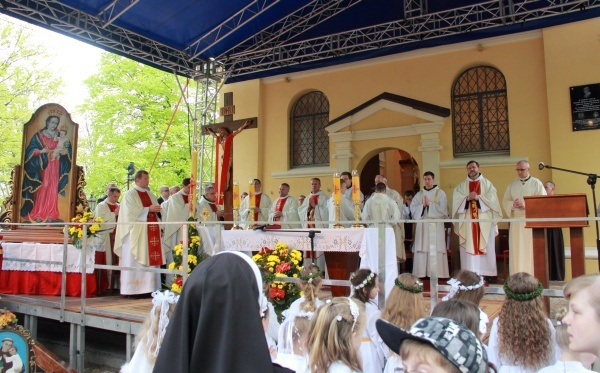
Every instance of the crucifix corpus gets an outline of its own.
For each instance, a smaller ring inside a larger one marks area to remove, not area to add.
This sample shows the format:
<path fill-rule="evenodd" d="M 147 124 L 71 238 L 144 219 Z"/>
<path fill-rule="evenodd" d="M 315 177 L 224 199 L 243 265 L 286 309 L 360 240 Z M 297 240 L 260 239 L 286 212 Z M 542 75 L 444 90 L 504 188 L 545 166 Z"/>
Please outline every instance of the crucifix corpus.
<path fill-rule="evenodd" d="M 233 120 L 233 115 L 235 112 L 235 107 L 233 104 L 233 92 L 224 93 L 225 106 L 221 108 L 221 113 L 224 117 L 224 121 L 219 123 L 202 127 L 202 135 L 211 134 L 217 141 L 216 153 L 215 184 L 216 199 L 216 203 L 224 206 L 227 216 L 226 220 L 232 220 L 232 216 L 229 216 L 232 210 L 233 204 L 233 138 L 242 131 L 247 128 L 257 128 L 257 117 L 251 118 Z"/>

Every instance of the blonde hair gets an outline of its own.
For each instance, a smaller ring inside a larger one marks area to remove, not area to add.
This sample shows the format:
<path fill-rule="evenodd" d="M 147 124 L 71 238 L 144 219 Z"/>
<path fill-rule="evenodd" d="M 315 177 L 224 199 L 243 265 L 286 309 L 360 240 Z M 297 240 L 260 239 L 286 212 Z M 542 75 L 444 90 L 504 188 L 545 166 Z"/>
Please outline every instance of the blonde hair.
<path fill-rule="evenodd" d="M 563 318 L 567 315 L 568 311 L 564 306 L 557 311 L 556 315 L 556 319 L 558 324 L 555 329 L 556 329 L 555 338 L 558 345 L 561 350 L 570 350 L 569 347 L 570 342 L 567 330 L 567 325 L 562 323 Z"/>
<path fill-rule="evenodd" d="M 141 344 L 146 348 L 142 349 L 148 361 L 151 365 L 155 364 L 158 354 L 156 347 L 160 340 L 158 337 L 159 333 L 159 326 L 161 307 L 154 307 L 150 312 L 150 316 L 146 318 L 140 329 L 140 330 L 135 339 L 136 345 Z M 167 313 L 167 317 L 169 320 L 176 306 L 176 303 L 170 303 Z"/>
<path fill-rule="evenodd" d="M 385 306 L 381 314 L 381 318 L 399 327 L 407 330 L 419 319 L 426 316 L 426 311 L 424 306 L 422 293 L 414 293 L 404 290 L 397 286 L 394 286 L 385 304 Z M 419 278 L 409 273 L 404 273 L 397 276 L 397 281 L 408 287 L 415 287 Z"/>
<path fill-rule="evenodd" d="M 571 297 L 581 291 L 589 289 L 587 299 L 588 304 L 593 308 L 596 313 L 598 321 L 600 318 L 600 291 L 593 291 L 593 287 L 600 287 L 600 276 L 599 272 L 594 274 L 588 274 L 577 277 L 567 283 L 563 291 L 565 299 L 570 300 Z"/>
<path fill-rule="evenodd" d="M 318 309 L 311 323 L 311 329 L 308 339 L 308 365 L 312 373 L 327 373 L 334 362 L 340 361 L 354 371 L 362 371 L 362 364 L 359 351 L 353 344 L 353 337 L 357 334 L 361 336 L 366 325 L 365 304 L 354 298 L 336 297 Z M 350 302 L 354 302 L 358 307 L 359 315 L 355 318 L 351 312 Z"/>
<path fill-rule="evenodd" d="M 477 336 L 479 336 L 479 329 L 480 315 L 479 308 L 473 303 L 468 301 L 457 299 L 451 299 L 449 300 L 438 303 L 432 312 L 431 316 L 447 318 L 453 320 L 469 329 Z"/>
<path fill-rule="evenodd" d="M 478 306 L 485 294 L 485 290 L 483 286 L 473 290 L 465 290 L 459 289 L 452 299 L 459 299 L 471 302 Z M 461 270 L 453 277 L 466 287 L 468 286 L 477 285 L 481 281 L 481 277 L 477 273 L 467 270 Z"/>
<path fill-rule="evenodd" d="M 403 360 L 414 359 L 430 365 L 434 365 L 437 366 L 447 373 L 461 373 L 461 370 L 444 357 L 439 351 L 427 343 L 410 339 L 406 339 L 402 344 L 400 348 L 399 354 Z"/>
<path fill-rule="evenodd" d="M 510 365 L 516 365 L 535 371 L 548 365 L 552 358 L 552 338 L 551 331 L 543 305 L 541 295 L 529 300 L 519 300 L 506 296 L 499 315 L 498 325 L 499 347 L 500 356 L 505 358 Z M 520 272 L 510 276 L 507 280 L 506 285 L 511 292 L 517 294 L 523 294 L 532 293 L 538 289 L 539 283 L 537 279 L 528 273 Z"/>
<path fill-rule="evenodd" d="M 300 305 L 301 310 L 313 312 L 316 311 L 316 305 L 317 293 L 319 289 L 322 282 L 322 272 L 320 268 L 314 264 L 310 264 L 301 268 L 299 277 L 309 277 L 309 280 L 301 280 L 299 284 L 301 288 L 304 293 L 304 301 Z"/>

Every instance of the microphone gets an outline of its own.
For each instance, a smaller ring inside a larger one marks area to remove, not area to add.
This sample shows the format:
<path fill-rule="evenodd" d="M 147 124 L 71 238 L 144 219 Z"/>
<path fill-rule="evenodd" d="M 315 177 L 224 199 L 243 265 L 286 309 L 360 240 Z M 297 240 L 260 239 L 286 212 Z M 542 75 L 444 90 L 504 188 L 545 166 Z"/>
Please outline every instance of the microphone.
<path fill-rule="evenodd" d="M 268 224 L 264 224 L 266 225 L 257 225 L 253 227 L 253 230 L 256 231 L 258 230 L 263 231 L 268 227 Z"/>
<path fill-rule="evenodd" d="M 538 165 L 539 170 L 543 170 L 546 166 L 545 166 L 544 162 L 540 162 Z"/>

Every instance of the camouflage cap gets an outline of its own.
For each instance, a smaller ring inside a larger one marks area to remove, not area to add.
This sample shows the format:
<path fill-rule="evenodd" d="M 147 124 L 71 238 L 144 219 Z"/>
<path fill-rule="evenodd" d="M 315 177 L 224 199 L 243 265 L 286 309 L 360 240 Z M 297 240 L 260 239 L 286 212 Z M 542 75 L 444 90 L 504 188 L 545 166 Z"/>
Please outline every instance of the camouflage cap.
<path fill-rule="evenodd" d="M 486 351 L 482 343 L 472 331 L 460 324 L 450 319 L 437 317 L 428 317 L 417 320 L 408 331 L 400 328 L 384 320 L 377 320 L 376 325 L 377 330 L 383 341 L 392 351 L 399 353 L 400 347 L 404 340 L 410 339 L 428 343 L 438 351 L 449 361 L 463 372 L 485 373 L 488 368 L 488 360 Z"/>

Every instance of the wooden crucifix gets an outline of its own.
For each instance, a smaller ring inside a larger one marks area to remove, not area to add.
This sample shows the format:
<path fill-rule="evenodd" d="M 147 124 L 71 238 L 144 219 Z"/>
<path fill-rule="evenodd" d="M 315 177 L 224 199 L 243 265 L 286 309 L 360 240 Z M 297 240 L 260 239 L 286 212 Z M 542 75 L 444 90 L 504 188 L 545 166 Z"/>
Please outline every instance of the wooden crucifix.
<path fill-rule="evenodd" d="M 233 92 L 224 93 L 225 106 L 221 108 L 221 113 L 224 117 L 224 121 L 219 123 L 202 127 L 202 135 L 210 134 L 215 138 L 217 147 L 216 154 L 215 183 L 216 203 L 224 205 L 224 209 L 226 212 L 225 220 L 232 220 L 233 196 L 233 138 L 242 131 L 247 128 L 257 128 L 257 117 L 237 120 L 233 120 L 233 115 L 235 112 L 235 107 L 233 104 Z"/>

